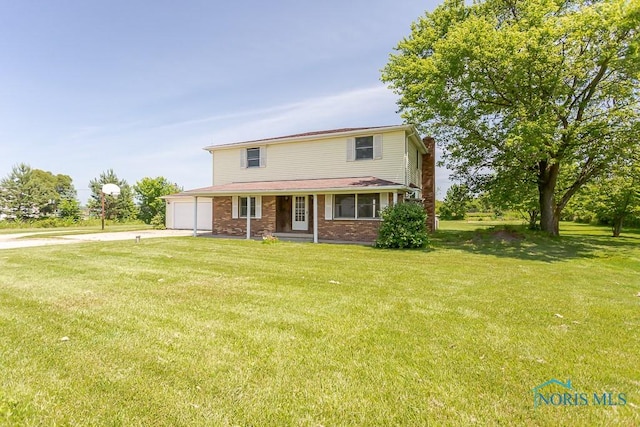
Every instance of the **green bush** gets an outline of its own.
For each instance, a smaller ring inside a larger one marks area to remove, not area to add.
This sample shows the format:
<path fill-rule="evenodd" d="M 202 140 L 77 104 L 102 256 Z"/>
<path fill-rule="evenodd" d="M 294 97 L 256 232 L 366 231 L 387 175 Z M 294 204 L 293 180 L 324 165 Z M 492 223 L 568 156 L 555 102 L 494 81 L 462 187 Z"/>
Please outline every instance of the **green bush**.
<path fill-rule="evenodd" d="M 423 208 L 420 204 L 411 202 L 400 203 L 386 208 L 381 213 L 382 221 L 376 242 L 376 247 L 385 248 L 423 248 L 428 242 L 426 223 L 426 214 Z"/>

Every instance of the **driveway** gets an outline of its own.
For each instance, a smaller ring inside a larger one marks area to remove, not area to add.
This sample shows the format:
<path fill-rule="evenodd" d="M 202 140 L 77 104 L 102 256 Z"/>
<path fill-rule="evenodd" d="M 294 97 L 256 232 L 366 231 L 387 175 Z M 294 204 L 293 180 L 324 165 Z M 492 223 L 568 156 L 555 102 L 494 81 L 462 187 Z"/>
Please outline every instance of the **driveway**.
<path fill-rule="evenodd" d="M 189 236 L 193 235 L 193 230 L 147 230 L 83 234 L 57 235 L 54 237 L 43 237 L 49 234 L 58 234 L 61 230 L 54 231 L 7 234 L 0 234 L 0 249 L 8 249 L 41 246 L 71 244 L 76 243 L 106 241 L 129 240 L 135 240 L 138 235 L 141 239 L 170 237 Z M 43 238 L 33 237 L 42 235 Z"/>

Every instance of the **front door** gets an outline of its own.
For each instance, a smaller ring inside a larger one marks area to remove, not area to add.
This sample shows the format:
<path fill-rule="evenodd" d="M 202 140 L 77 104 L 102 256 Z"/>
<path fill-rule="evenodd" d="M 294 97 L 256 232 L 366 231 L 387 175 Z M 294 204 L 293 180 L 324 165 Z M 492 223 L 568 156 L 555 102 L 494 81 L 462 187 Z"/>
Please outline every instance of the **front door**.
<path fill-rule="evenodd" d="M 292 211 L 292 230 L 303 231 L 308 231 L 308 196 L 293 196 Z"/>

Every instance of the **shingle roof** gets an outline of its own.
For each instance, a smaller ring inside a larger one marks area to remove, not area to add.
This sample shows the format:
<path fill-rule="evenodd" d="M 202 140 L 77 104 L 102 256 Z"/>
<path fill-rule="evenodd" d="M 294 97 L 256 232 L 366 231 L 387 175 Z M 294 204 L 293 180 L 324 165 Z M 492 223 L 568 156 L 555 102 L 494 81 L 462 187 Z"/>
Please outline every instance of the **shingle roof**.
<path fill-rule="evenodd" d="M 298 138 L 302 139 L 311 137 L 353 132 L 381 129 L 408 128 L 411 125 L 390 125 L 388 126 L 360 127 L 344 128 L 308 132 L 283 136 L 261 139 L 235 142 L 231 143 L 217 144 L 205 147 L 206 150 L 210 150 L 218 148 L 223 148 L 246 144 L 263 143 L 267 143 L 271 141 L 286 141 Z"/>
<path fill-rule="evenodd" d="M 185 196 L 200 196 L 232 194 L 263 193 L 277 193 L 306 191 L 310 192 L 319 191 L 369 190 L 374 189 L 392 188 L 399 189 L 406 188 L 404 185 L 375 177 L 369 176 L 367 177 L 335 178 L 327 179 L 290 180 L 274 181 L 263 181 L 231 183 L 207 187 L 186 191 L 168 197 Z"/>

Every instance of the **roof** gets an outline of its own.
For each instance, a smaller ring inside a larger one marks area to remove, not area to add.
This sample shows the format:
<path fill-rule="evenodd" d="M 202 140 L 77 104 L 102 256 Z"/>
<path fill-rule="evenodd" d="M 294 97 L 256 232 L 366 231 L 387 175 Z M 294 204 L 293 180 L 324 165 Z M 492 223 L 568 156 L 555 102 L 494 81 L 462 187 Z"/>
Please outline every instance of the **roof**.
<path fill-rule="evenodd" d="M 423 143 L 414 125 L 390 125 L 388 126 L 362 127 L 344 128 L 309 132 L 278 137 L 245 141 L 222 144 L 218 144 L 205 147 L 204 149 L 210 151 L 246 145 L 271 143 L 269 144 L 277 143 L 290 142 L 296 140 L 320 139 L 324 137 L 333 137 L 337 135 L 341 135 L 360 134 L 366 131 L 390 131 L 403 130 L 415 134 L 417 140 L 421 143 Z"/>
<path fill-rule="evenodd" d="M 358 177 L 342 178 L 295 180 L 240 182 L 212 186 L 186 191 L 165 197 L 165 198 L 203 196 L 235 195 L 242 194 L 269 194 L 289 193 L 337 192 L 363 191 L 404 190 L 409 190 L 405 185 L 370 176 L 366 177 Z"/>

